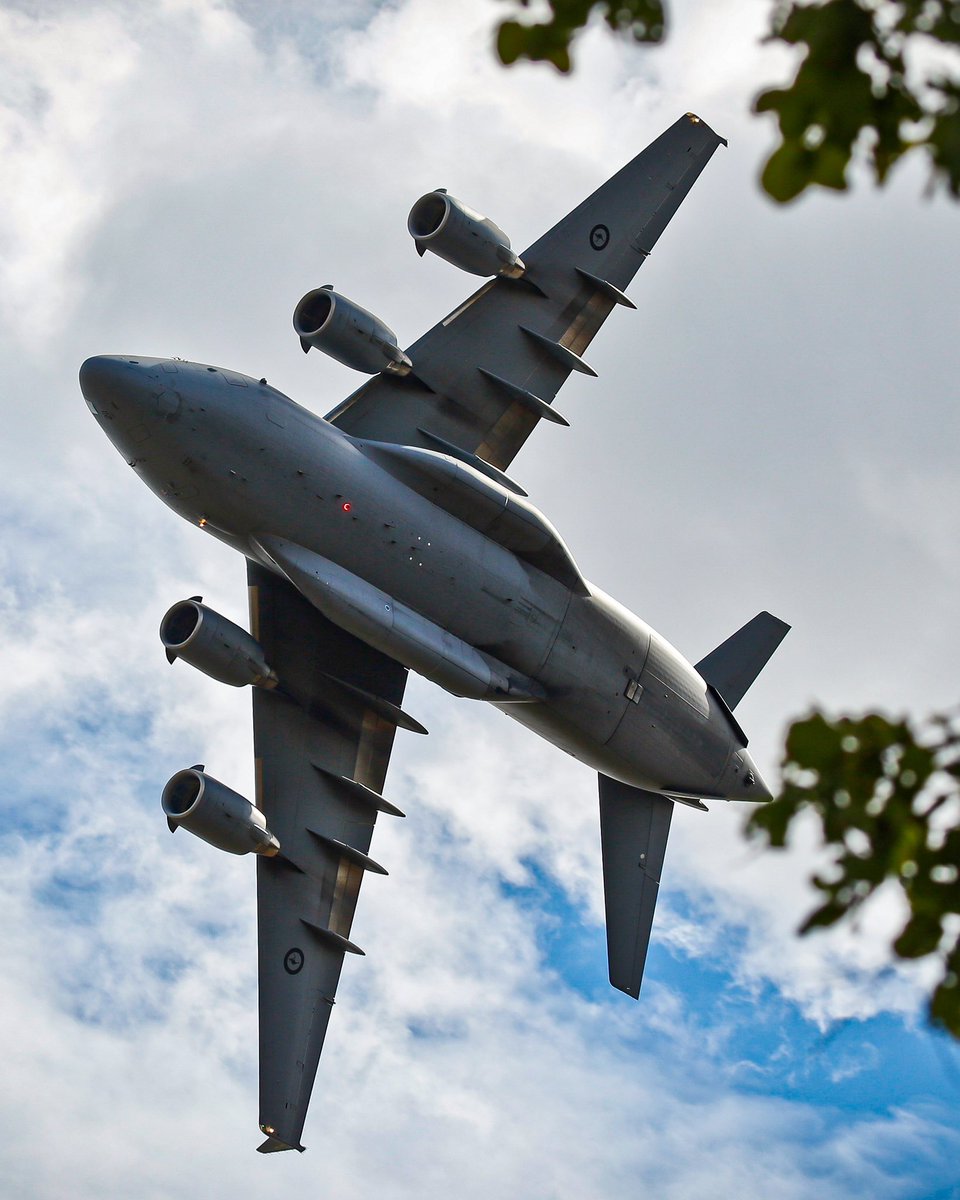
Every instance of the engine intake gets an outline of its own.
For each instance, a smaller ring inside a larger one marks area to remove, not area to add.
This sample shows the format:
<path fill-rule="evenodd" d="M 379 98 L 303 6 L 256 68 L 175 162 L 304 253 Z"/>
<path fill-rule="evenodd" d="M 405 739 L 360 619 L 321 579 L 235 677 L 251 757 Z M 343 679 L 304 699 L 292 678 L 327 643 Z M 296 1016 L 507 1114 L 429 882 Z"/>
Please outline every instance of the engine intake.
<path fill-rule="evenodd" d="M 441 188 L 420 198 L 409 212 L 407 226 L 421 256 L 428 250 L 463 270 L 481 276 L 500 274 L 513 278 L 523 276 L 525 265 L 511 249 L 509 238 L 494 222 L 471 209 Z"/>
<path fill-rule="evenodd" d="M 364 373 L 375 374 L 385 370 L 395 374 L 408 374 L 412 365 L 411 360 L 400 350 L 395 333 L 374 315 L 332 289 L 329 284 L 307 293 L 298 303 L 293 314 L 293 324 L 305 353 L 312 347 L 317 348 L 343 364 Z"/>
<path fill-rule="evenodd" d="M 278 840 L 267 828 L 265 815 L 247 800 L 197 767 L 192 767 L 178 772 L 168 781 L 163 790 L 161 802 L 171 833 L 182 827 L 221 850 L 239 855 L 251 852 L 271 857 L 277 855 L 280 848 Z"/>
<path fill-rule="evenodd" d="M 160 635 L 170 663 L 181 658 L 218 681 L 234 686 L 252 685 L 270 688 L 277 686 L 278 678 L 266 662 L 262 647 L 248 632 L 201 602 L 200 598 L 192 598 L 173 605 L 164 616 L 160 625 Z"/>

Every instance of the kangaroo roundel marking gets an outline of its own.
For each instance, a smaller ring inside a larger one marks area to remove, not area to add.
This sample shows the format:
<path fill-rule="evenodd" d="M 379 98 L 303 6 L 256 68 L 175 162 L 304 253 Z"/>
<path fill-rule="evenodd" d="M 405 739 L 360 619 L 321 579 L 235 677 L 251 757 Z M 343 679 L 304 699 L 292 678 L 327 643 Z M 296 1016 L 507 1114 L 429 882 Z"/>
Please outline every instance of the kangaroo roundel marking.
<path fill-rule="evenodd" d="M 590 243 L 593 249 L 598 251 L 604 249 L 609 242 L 610 236 L 608 227 L 602 224 L 597 224 L 591 229 L 589 237 Z"/>
<path fill-rule="evenodd" d="M 287 951 L 283 963 L 285 971 L 289 974 L 294 975 L 300 972 L 303 967 L 305 959 L 305 955 L 301 949 L 295 947 Z"/>

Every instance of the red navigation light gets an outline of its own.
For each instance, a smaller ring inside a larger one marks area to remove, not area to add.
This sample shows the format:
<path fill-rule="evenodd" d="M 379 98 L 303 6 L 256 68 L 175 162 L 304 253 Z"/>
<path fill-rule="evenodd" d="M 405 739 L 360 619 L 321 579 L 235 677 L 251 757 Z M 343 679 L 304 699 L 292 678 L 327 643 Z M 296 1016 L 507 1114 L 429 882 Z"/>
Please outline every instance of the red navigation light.
<path fill-rule="evenodd" d="M 344 501 L 341 507 L 344 513 L 349 513 L 352 507 L 351 503 L 348 501 Z"/>

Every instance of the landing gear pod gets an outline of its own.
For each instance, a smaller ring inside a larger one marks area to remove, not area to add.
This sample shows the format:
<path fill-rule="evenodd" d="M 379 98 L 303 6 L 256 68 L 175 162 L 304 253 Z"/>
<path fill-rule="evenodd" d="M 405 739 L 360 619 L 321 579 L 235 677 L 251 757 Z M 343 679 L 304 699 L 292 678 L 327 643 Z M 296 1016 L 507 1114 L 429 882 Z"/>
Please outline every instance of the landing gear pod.
<path fill-rule="evenodd" d="M 411 361 L 399 348 L 395 333 L 374 315 L 333 290 L 330 285 L 324 285 L 301 298 L 294 311 L 293 324 L 305 354 L 312 347 L 317 348 L 343 364 L 364 373 L 375 374 L 385 370 L 395 374 L 406 375 L 412 367 Z"/>
<path fill-rule="evenodd" d="M 409 212 L 407 226 L 421 256 L 428 250 L 465 271 L 480 276 L 501 274 L 513 278 L 519 278 L 525 271 L 525 265 L 511 249 L 509 238 L 494 222 L 471 209 L 441 188 L 420 198 Z"/>
<path fill-rule="evenodd" d="M 277 677 L 266 662 L 262 647 L 248 632 L 202 603 L 198 596 L 173 605 L 163 617 L 159 630 L 169 663 L 181 658 L 218 681 L 237 687 L 251 685 L 271 688 L 277 685 Z"/>
<path fill-rule="evenodd" d="M 280 848 L 278 840 L 267 828 L 265 815 L 247 800 L 197 767 L 192 767 L 178 772 L 168 781 L 163 790 L 161 802 L 171 833 L 182 827 L 219 849 L 238 855 L 252 852 L 270 857 L 277 855 Z"/>

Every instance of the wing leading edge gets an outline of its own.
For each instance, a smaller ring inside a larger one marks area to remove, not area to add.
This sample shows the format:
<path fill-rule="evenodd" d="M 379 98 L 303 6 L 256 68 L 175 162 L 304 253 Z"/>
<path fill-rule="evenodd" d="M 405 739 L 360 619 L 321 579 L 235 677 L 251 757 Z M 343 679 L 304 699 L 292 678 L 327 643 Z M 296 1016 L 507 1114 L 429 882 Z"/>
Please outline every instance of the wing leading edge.
<path fill-rule="evenodd" d="M 259 1148 L 263 1152 L 302 1148 L 300 1138 L 345 953 L 363 954 L 351 940 L 351 927 L 361 881 L 366 872 L 386 873 L 368 854 L 378 811 L 402 815 L 381 797 L 406 679 L 406 669 L 327 622 L 289 583 L 254 563 L 248 563 L 252 631 L 281 679 L 281 689 L 253 691 L 257 803 L 280 842 L 280 855 L 257 863 L 259 966 L 260 1122 L 267 1139 Z"/>
<path fill-rule="evenodd" d="M 407 350 L 413 370 L 403 378 L 382 373 L 369 381 L 327 416 L 330 421 L 353 436 L 433 449 L 443 442 L 502 471 L 508 467 L 572 371 L 595 374 L 581 357 L 604 321 L 616 305 L 634 307 L 623 293 L 723 138 L 693 114 L 685 115 L 521 255 L 527 271 L 519 280 L 496 276 Z"/>

